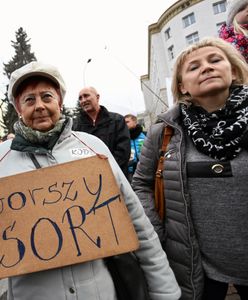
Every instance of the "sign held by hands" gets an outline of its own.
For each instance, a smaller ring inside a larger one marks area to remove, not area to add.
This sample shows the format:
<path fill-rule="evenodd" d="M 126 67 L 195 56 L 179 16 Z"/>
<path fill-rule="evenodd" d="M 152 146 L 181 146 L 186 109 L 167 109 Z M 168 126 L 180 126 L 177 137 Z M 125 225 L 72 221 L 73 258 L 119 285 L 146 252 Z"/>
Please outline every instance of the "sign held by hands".
<path fill-rule="evenodd" d="M 123 199 L 112 172 L 108 160 L 95 156 L 32 171 L 7 177 L 0 178 L 0 278 L 2 278 L 64 266 L 136 250 L 138 246 L 137 236 Z"/>

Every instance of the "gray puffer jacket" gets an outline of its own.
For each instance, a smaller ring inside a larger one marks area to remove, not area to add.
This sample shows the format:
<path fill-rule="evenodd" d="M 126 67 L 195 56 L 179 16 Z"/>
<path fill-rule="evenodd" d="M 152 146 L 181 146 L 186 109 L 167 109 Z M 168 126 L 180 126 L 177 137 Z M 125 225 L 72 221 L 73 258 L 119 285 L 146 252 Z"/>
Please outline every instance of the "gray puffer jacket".
<path fill-rule="evenodd" d="M 175 300 L 179 298 L 181 293 L 165 254 L 160 245 L 158 237 L 147 217 L 138 199 L 124 175 L 107 147 L 101 140 L 94 136 L 83 132 L 75 132 L 71 131 L 72 122 L 68 122 L 53 148 L 49 151 L 43 148 L 27 147 L 23 144 L 18 146 L 15 150 L 10 149 L 11 141 L 9 140 L 0 145 L 0 177 L 3 177 L 30 171 L 36 169 L 28 154 L 33 153 L 41 166 L 46 167 L 83 158 L 92 156 L 96 153 L 103 154 L 108 157 L 109 162 L 117 183 L 124 198 L 125 203 L 133 223 L 140 243 L 140 247 L 135 253 L 139 260 L 147 280 L 149 292 L 151 300 Z M 8 300 L 117 300 L 116 294 L 112 279 L 103 259 L 95 260 L 59 268 L 28 274 L 21 275 L 9 278 L 8 295 Z"/>
<path fill-rule="evenodd" d="M 141 201 L 147 215 L 150 219 L 160 237 L 169 260 L 170 265 L 174 272 L 178 282 L 182 290 L 182 300 L 197 300 L 201 298 L 203 287 L 203 273 L 198 243 L 196 239 L 189 208 L 190 206 L 186 182 L 185 143 L 185 139 L 183 131 L 180 125 L 179 114 L 179 107 L 175 106 L 165 113 L 160 115 L 158 119 L 159 123 L 152 125 L 147 135 L 136 171 L 132 182 L 132 186 Z M 154 188 L 155 174 L 159 156 L 159 152 L 162 142 L 162 136 L 163 128 L 168 125 L 174 128 L 174 133 L 167 148 L 166 157 L 163 174 L 164 182 L 164 190 L 166 201 L 166 222 L 162 225 L 154 206 Z"/>

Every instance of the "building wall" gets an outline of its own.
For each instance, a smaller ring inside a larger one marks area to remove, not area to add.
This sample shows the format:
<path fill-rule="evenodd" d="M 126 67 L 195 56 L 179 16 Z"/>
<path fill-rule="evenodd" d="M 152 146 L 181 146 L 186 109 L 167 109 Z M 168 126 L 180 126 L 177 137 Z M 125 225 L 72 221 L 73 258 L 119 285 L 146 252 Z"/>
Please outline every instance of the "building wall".
<path fill-rule="evenodd" d="M 217 14 L 214 13 L 213 5 L 220 5 L 225 8 L 226 0 L 179 0 L 164 12 L 156 23 L 152 24 L 148 27 L 148 74 L 141 77 L 141 83 L 144 96 L 147 117 L 146 128 L 155 121 L 158 114 L 167 110 L 169 105 L 168 97 L 171 97 L 170 90 L 170 85 L 174 62 L 178 54 L 190 44 L 185 38 L 197 32 L 199 39 L 209 36 L 218 36 L 218 25 L 224 22 L 226 18 L 226 12 L 224 11 Z M 195 22 L 184 28 L 183 18 L 193 20 L 187 17 L 193 13 Z M 160 101 L 156 95 L 161 99 Z"/>

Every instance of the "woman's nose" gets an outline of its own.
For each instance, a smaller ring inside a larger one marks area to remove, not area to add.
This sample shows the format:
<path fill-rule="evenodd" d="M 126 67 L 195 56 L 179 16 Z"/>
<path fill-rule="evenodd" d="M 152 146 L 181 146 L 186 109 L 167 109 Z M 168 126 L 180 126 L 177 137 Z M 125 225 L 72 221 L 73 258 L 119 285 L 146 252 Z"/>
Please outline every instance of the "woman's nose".
<path fill-rule="evenodd" d="M 42 97 L 37 97 L 35 103 L 35 110 L 43 110 L 44 108 L 44 103 L 41 98 Z"/>
<path fill-rule="evenodd" d="M 213 69 L 212 65 L 210 65 L 212 64 L 208 62 L 204 62 L 202 65 L 202 71 L 203 73 L 212 71 Z"/>

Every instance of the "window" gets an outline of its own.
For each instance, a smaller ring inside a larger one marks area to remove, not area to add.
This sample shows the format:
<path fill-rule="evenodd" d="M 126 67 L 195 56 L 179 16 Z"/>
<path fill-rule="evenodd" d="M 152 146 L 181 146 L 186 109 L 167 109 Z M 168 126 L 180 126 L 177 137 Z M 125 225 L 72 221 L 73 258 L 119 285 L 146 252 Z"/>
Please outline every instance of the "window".
<path fill-rule="evenodd" d="M 171 38 L 171 30 L 169 27 L 165 32 L 165 37 L 166 41 Z"/>
<path fill-rule="evenodd" d="M 226 1 L 219 1 L 221 2 L 217 2 L 213 4 L 213 8 L 214 14 L 218 14 L 226 11 Z"/>
<path fill-rule="evenodd" d="M 187 36 L 186 37 L 186 41 L 188 45 L 192 44 L 199 41 L 199 37 L 198 32 L 195 32 Z"/>
<path fill-rule="evenodd" d="M 194 13 L 192 13 L 186 16 L 181 20 L 183 20 L 183 24 L 184 28 L 189 26 L 196 22 L 195 20 L 195 16 Z"/>
<path fill-rule="evenodd" d="M 168 50 L 168 55 L 170 60 L 172 60 L 174 57 L 174 46 L 173 45 L 169 47 Z"/>

